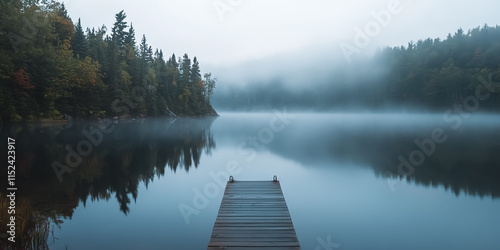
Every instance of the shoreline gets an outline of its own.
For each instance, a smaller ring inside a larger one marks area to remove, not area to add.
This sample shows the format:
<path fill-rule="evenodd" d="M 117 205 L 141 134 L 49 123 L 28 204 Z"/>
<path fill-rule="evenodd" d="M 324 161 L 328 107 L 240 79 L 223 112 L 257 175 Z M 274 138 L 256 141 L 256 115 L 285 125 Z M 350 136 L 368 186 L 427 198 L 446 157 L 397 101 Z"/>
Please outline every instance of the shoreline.
<path fill-rule="evenodd" d="M 52 125 L 63 125 L 68 124 L 74 122 L 101 122 L 107 119 L 112 121 L 121 122 L 129 122 L 141 120 L 150 120 L 161 119 L 174 118 L 172 119 L 181 118 L 190 118 L 194 119 L 205 118 L 216 118 L 221 116 L 217 114 L 203 115 L 194 116 L 192 115 L 173 116 L 153 117 L 130 117 L 122 118 L 116 117 L 96 118 L 85 119 L 61 120 L 52 119 L 44 118 L 26 121 L 14 121 L 16 122 L 8 121 L 0 122 L 0 124 L 31 124 Z"/>

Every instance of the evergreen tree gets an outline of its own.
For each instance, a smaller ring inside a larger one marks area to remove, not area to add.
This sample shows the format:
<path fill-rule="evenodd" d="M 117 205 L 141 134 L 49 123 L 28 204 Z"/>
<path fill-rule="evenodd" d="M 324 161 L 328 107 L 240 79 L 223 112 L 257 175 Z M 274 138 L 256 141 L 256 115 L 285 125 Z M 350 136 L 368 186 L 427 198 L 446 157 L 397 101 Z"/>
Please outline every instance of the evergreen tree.
<path fill-rule="evenodd" d="M 174 113 L 179 111 L 179 107 L 177 103 L 178 98 L 180 94 L 178 82 L 179 80 L 179 72 L 178 70 L 179 66 L 175 54 L 173 54 L 167 62 L 166 73 L 166 86 L 165 91 L 167 91 L 165 96 L 167 103 L 168 107 L 170 107 Z"/>
<path fill-rule="evenodd" d="M 181 72 L 181 81 L 182 79 L 184 86 L 188 85 L 190 79 L 191 69 L 191 61 L 188 55 L 186 54 L 185 53 L 182 59 Z"/>
<path fill-rule="evenodd" d="M 191 92 L 190 80 L 191 70 L 191 61 L 186 53 L 183 57 L 182 59 L 182 63 L 180 65 L 180 80 L 181 84 L 179 85 L 180 91 L 179 99 L 181 104 L 181 108 L 183 112 L 187 112 L 189 108 L 189 101 L 190 103 L 192 93 Z"/>
<path fill-rule="evenodd" d="M 130 77 L 130 83 L 131 81 L 130 88 L 132 90 L 142 85 L 143 78 L 140 74 L 140 60 L 138 57 L 138 53 L 136 44 L 135 31 L 133 27 L 132 22 L 127 33 L 125 41 L 125 62 L 126 66 L 125 70 Z M 136 114 L 137 109 L 133 109 L 131 113 Z M 140 105 L 143 107 L 144 110 L 144 105 Z"/>
<path fill-rule="evenodd" d="M 201 79 L 201 75 L 200 70 L 199 63 L 196 56 L 195 58 L 194 56 L 193 63 L 193 64 L 191 68 L 190 77 L 190 81 L 194 83 L 198 83 Z"/>
<path fill-rule="evenodd" d="M 134 30 L 133 25 L 131 22 L 129 29 L 129 30 L 126 35 L 125 41 L 123 42 L 128 45 L 135 48 L 136 44 L 135 35 L 135 28 Z"/>
<path fill-rule="evenodd" d="M 88 56 L 88 43 L 82 27 L 80 18 L 79 17 L 77 25 L 75 27 L 75 32 L 71 40 L 71 45 L 73 52 L 74 56 L 83 59 Z"/>
<path fill-rule="evenodd" d="M 152 48 L 147 44 L 147 40 L 145 35 L 143 35 L 140 46 L 140 57 L 142 61 L 144 61 L 145 64 L 149 63 L 153 61 Z"/>
<path fill-rule="evenodd" d="M 103 26 L 97 29 L 97 31 L 94 27 L 92 30 L 88 29 L 87 30 L 87 39 L 89 51 L 89 56 L 93 59 L 98 61 L 102 65 L 103 69 L 107 69 L 107 64 L 106 47 L 107 45 L 104 38 L 107 30 L 106 26 L 103 25 Z"/>
<path fill-rule="evenodd" d="M 192 93 L 191 106 L 191 110 L 192 110 L 198 113 L 202 113 L 199 108 L 203 106 L 204 99 L 203 92 L 204 87 L 202 79 L 201 78 L 199 63 L 196 57 L 194 57 L 193 60 L 193 64 L 191 68 L 190 77 L 190 92 Z"/>
<path fill-rule="evenodd" d="M 169 110 L 167 102 L 169 93 L 167 78 L 167 65 L 164 58 L 163 51 L 157 49 L 155 53 L 154 65 L 155 77 L 158 86 L 157 91 L 158 104 L 157 105 L 158 112 L 161 116 L 161 114 L 169 114 L 168 109 Z"/>
<path fill-rule="evenodd" d="M 115 15 L 115 22 L 112 31 L 111 37 L 107 37 L 105 41 L 107 44 L 107 55 L 106 82 L 108 89 L 106 103 L 115 104 L 122 102 L 125 100 L 129 100 L 131 80 L 131 76 L 126 70 L 128 66 L 125 61 L 125 39 L 127 36 L 127 32 L 125 31 L 128 27 L 126 20 L 125 22 L 126 15 L 123 10 Z M 129 114 L 118 111 L 113 105 L 110 105 L 111 109 L 110 111 L 115 115 L 130 115 Z M 131 104 L 132 108 L 136 108 L 134 104 Z"/>
<path fill-rule="evenodd" d="M 125 20 L 127 16 L 124 11 L 123 9 L 122 11 L 121 11 L 115 15 L 116 20 L 112 29 L 112 39 L 116 44 L 120 50 L 122 50 L 125 44 L 125 40 L 127 36 L 127 34 L 126 30 L 128 26 L 126 21 Z"/>

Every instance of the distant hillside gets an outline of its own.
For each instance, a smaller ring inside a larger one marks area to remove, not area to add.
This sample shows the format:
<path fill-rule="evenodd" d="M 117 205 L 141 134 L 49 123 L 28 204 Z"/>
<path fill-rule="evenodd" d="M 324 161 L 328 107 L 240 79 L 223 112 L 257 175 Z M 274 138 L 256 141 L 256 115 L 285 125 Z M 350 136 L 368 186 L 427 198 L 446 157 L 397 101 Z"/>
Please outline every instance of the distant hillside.
<path fill-rule="evenodd" d="M 301 87 L 288 88 L 285 82 L 274 79 L 272 81 L 255 83 L 244 87 L 236 86 L 218 90 L 213 99 L 214 106 L 223 109 L 265 109 L 278 106 L 285 106 L 301 109 L 334 110 L 403 108 L 415 108 L 429 110 L 443 110 L 452 108 L 456 105 L 479 106 L 486 111 L 500 111 L 500 84 L 494 84 L 500 81 L 500 26 L 490 27 L 485 25 L 465 32 L 461 28 L 453 35 L 449 34 L 445 40 L 437 39 L 428 39 L 411 42 L 406 46 L 382 49 L 369 61 L 356 61 L 336 69 L 328 84 L 315 84 L 313 74 L 310 82 L 304 82 Z"/>

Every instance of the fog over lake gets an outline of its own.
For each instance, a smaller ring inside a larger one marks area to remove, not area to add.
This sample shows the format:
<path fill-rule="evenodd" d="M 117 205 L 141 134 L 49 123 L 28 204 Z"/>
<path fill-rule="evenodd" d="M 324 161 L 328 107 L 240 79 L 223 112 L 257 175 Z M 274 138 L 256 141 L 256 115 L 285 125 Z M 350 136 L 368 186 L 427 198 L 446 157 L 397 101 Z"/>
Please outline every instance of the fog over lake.
<path fill-rule="evenodd" d="M 208 243 L 228 175 L 232 174 L 236 180 L 271 180 L 274 174 L 279 178 L 302 249 L 314 249 L 329 240 L 344 249 L 435 249 L 470 249 L 480 245 L 482 249 L 492 249 L 500 244 L 497 235 L 500 219 L 499 155 L 495 153 L 500 149 L 499 117 L 491 115 L 474 114 L 454 130 L 456 123 L 443 120 L 443 114 L 374 114 L 292 113 L 276 110 L 272 113 L 224 113 L 217 119 L 192 119 L 188 118 L 149 120 L 113 124 L 114 132 L 103 135 L 103 141 L 70 173 L 64 173 L 60 183 L 51 165 L 55 161 L 65 162 L 64 145 L 77 148 L 78 142 L 89 139 L 80 132 L 103 127 L 100 123 L 78 124 L 65 128 L 61 126 L 5 126 L 2 132 L 15 135 L 19 146 L 18 153 L 24 160 L 17 164 L 23 174 L 21 193 L 41 222 L 50 225 L 47 244 L 51 249 L 83 249 L 107 247 L 125 249 L 166 249 L 204 249 Z M 429 143 L 436 128 L 442 131 L 438 138 L 446 141 Z M 412 166 L 399 170 L 401 162 L 401 157 Z M 425 142 L 425 148 L 420 147 L 416 141 Z"/>

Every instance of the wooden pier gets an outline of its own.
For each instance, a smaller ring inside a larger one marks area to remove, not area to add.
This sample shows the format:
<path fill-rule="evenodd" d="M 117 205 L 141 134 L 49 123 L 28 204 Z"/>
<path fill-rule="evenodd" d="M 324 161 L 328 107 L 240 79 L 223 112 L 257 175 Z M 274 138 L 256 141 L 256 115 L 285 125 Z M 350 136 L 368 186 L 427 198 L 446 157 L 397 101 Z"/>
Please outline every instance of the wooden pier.
<path fill-rule="evenodd" d="M 252 249 L 267 249 L 271 250 L 286 249 L 301 249 L 281 188 L 279 181 L 275 177 L 274 181 L 232 181 L 232 178 L 228 181 L 208 247 L 208 250 L 221 249 L 245 250 Z"/>

